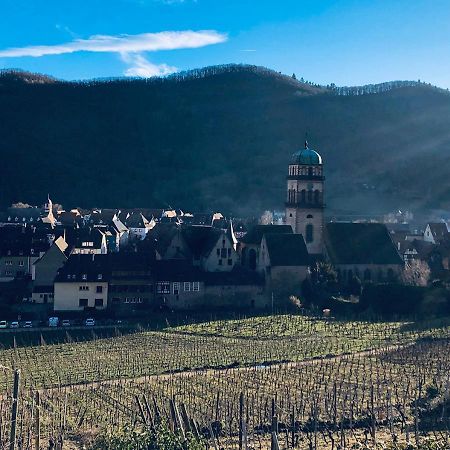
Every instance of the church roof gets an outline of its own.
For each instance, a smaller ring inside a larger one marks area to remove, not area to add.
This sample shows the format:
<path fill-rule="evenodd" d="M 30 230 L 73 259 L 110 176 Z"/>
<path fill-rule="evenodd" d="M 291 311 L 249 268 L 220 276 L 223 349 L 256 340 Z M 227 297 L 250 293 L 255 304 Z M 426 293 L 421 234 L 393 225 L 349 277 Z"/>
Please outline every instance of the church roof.
<path fill-rule="evenodd" d="M 293 154 L 293 164 L 300 165 L 322 165 L 322 159 L 319 153 L 314 150 L 309 148 L 307 143 L 305 140 L 305 146 L 301 149 Z"/>
<path fill-rule="evenodd" d="M 325 243 L 328 256 L 333 264 L 402 264 L 403 262 L 393 242 L 385 225 L 378 223 L 333 223 L 326 224 L 325 230 Z"/>

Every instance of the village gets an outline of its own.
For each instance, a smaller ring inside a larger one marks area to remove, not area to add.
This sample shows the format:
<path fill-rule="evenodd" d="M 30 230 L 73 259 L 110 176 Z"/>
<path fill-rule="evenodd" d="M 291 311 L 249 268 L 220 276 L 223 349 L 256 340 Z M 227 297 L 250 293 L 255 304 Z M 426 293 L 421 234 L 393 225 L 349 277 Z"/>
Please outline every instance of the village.
<path fill-rule="evenodd" d="M 287 171 L 287 189 L 284 218 L 277 221 L 264 215 L 259 221 L 229 218 L 218 212 L 206 214 L 191 214 L 180 210 L 139 208 L 133 209 L 65 209 L 48 199 L 43 207 L 34 207 L 24 204 L 15 204 L 0 214 L 0 269 L 1 309 L 4 329 L 10 320 L 15 326 L 23 326 L 25 316 L 33 319 L 65 314 L 70 318 L 89 317 L 95 314 L 116 318 L 138 316 L 147 311 L 167 310 L 242 309 L 270 309 L 294 296 L 302 297 L 306 282 L 319 264 L 330 266 L 336 275 L 336 291 L 353 293 L 347 287 L 366 284 L 405 283 L 423 286 L 437 278 L 445 282 L 449 273 L 450 233 L 445 222 L 424 224 L 423 231 L 412 230 L 408 223 L 392 220 L 387 223 L 368 221 L 349 222 L 325 220 L 324 183 L 324 168 L 321 156 L 306 143 L 293 155 Z M 411 273 L 406 281 L 404 274 L 408 267 Z"/>

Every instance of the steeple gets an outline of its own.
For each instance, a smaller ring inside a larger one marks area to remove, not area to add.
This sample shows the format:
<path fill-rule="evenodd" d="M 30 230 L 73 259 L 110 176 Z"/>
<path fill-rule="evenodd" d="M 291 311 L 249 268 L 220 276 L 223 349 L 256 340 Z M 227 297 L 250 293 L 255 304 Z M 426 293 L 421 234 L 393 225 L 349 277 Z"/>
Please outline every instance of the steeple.
<path fill-rule="evenodd" d="M 304 147 L 300 149 L 294 154 L 288 169 L 287 183 L 286 214 L 286 224 L 290 225 L 295 233 L 303 235 L 309 254 L 320 254 L 322 250 L 323 239 L 322 232 L 323 228 L 324 206 L 324 181 L 322 159 L 318 153 L 309 147 L 306 134 L 305 136 Z"/>

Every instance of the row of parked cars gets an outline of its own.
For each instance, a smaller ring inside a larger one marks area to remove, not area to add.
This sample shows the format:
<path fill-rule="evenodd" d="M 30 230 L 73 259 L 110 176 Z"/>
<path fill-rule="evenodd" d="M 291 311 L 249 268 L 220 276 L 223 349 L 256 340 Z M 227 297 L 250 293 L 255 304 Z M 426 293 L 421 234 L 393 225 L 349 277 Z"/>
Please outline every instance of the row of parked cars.
<path fill-rule="evenodd" d="M 13 328 L 33 328 L 33 325 L 40 327 L 46 327 L 44 326 L 52 327 L 56 327 L 60 326 L 64 327 L 75 326 L 95 326 L 95 319 L 91 318 L 88 318 L 83 321 L 78 321 L 65 319 L 61 320 L 57 317 L 50 317 L 46 323 L 42 322 L 22 321 L 23 322 L 15 321 L 9 322 L 2 320 L 0 322 L 0 329 Z"/>

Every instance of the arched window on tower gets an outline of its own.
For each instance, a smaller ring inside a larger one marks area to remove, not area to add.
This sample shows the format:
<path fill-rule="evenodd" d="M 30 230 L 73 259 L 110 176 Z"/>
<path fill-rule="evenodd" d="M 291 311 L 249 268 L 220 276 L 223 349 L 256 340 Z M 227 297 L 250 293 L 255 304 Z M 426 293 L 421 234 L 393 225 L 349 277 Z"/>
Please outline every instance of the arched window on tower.
<path fill-rule="evenodd" d="M 312 224 L 307 224 L 306 227 L 306 233 L 305 239 L 306 243 L 310 243 L 313 242 L 314 238 L 313 233 L 314 232 Z"/>
<path fill-rule="evenodd" d="M 310 167 L 308 169 L 308 175 L 311 176 L 313 175 L 313 169 L 314 168 Z"/>
<path fill-rule="evenodd" d="M 313 192 L 312 190 L 308 190 L 307 197 L 307 199 L 308 203 L 312 203 Z"/>
<path fill-rule="evenodd" d="M 315 190 L 314 193 L 314 202 L 315 204 L 319 204 L 320 202 L 320 192 L 319 190 Z"/>
<path fill-rule="evenodd" d="M 305 203 L 306 199 L 306 191 L 304 188 L 301 192 L 301 202 L 304 203 Z"/>

